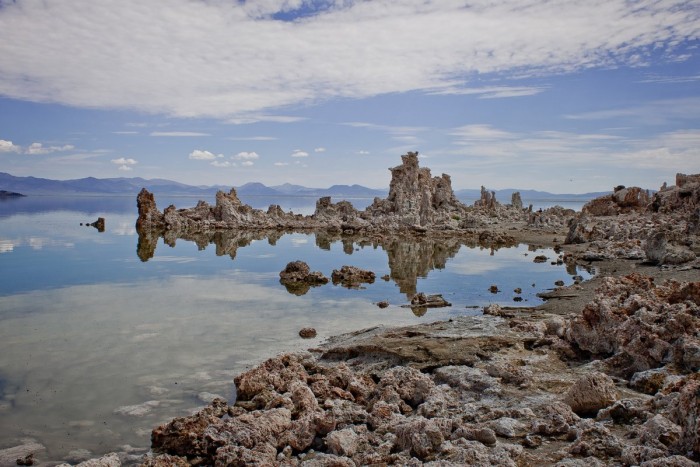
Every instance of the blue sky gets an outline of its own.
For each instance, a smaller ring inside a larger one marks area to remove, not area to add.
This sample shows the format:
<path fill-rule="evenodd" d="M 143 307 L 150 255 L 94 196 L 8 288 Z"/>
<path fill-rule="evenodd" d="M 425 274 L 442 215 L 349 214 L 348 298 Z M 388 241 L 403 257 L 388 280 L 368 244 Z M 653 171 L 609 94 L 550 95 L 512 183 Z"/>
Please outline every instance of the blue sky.
<path fill-rule="evenodd" d="M 401 154 L 415 149 L 435 175 L 450 173 L 455 188 L 532 188 L 567 194 L 607 190 L 619 184 L 658 188 L 665 180 L 672 184 L 676 172 L 700 173 L 700 1 L 548 0 L 460 1 L 242 0 L 70 0 L 0 0 L 0 170 L 15 175 L 68 179 L 88 176 L 166 178 L 197 185 L 239 185 L 255 180 L 270 185 L 288 182 L 317 187 L 357 183 L 376 188 L 389 186 L 388 168 L 399 164 Z"/>

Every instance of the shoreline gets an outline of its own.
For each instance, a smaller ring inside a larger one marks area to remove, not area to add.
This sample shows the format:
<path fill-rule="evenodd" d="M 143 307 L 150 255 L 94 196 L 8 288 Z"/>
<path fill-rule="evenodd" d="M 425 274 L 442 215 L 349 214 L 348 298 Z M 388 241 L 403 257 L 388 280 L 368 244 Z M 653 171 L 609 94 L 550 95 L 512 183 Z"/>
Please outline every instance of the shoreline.
<path fill-rule="evenodd" d="M 535 307 L 488 307 L 484 315 L 399 327 L 377 327 L 339 335 L 306 352 L 277 355 L 235 378 L 239 399 L 230 407 L 221 399 L 194 416 L 179 418 L 155 428 L 152 437 L 155 453 L 143 465 L 253 464 L 291 466 L 390 464 L 413 465 L 440 461 L 440 465 L 621 465 L 698 465 L 697 413 L 681 428 L 657 400 L 665 400 L 666 408 L 686 396 L 685 408 L 698 411 L 697 395 L 692 395 L 700 381 L 686 370 L 666 365 L 661 383 L 650 383 L 659 373 L 653 368 L 627 377 L 617 374 L 614 358 L 586 357 L 571 345 L 569 333 L 587 304 L 602 300 L 600 288 L 619 286 L 635 288 L 633 282 L 648 276 L 660 288 L 667 279 L 685 282 L 696 278 L 699 265 L 662 268 L 635 260 L 613 259 L 594 262 L 598 272 L 592 279 L 547 293 L 547 301 Z M 540 236 L 538 244 L 554 247 L 561 232 L 551 232 L 551 238 Z M 587 247 L 567 244 L 561 252 L 580 256 Z M 529 232 L 517 239 L 531 239 Z"/>

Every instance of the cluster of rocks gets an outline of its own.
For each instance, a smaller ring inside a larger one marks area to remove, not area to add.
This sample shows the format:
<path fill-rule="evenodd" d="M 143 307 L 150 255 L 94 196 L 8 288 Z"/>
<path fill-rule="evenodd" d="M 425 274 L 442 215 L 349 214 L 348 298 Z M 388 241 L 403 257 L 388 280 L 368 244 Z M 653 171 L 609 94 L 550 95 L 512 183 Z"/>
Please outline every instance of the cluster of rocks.
<path fill-rule="evenodd" d="M 336 338 L 320 350 L 278 356 L 235 378 L 238 401 L 231 407 L 221 398 L 193 416 L 178 418 L 153 430 L 152 439 L 154 454 L 144 465 L 242 465 L 317 466 L 394 465 L 601 465 L 692 466 L 700 457 L 700 394 L 698 328 L 700 321 L 700 282 L 655 284 L 649 277 L 635 275 L 604 279 L 595 299 L 580 314 L 528 316 L 523 314 L 506 319 L 491 316 L 464 318 L 406 328 L 370 330 Z"/>
<path fill-rule="evenodd" d="M 214 207 L 201 200 L 194 208 L 178 209 L 171 205 L 162 212 L 158 211 L 153 194 L 144 189 L 138 194 L 137 203 L 139 215 L 136 226 L 139 233 L 146 234 L 154 231 L 158 236 L 175 231 L 179 236 L 212 230 L 233 229 L 271 229 L 297 231 L 322 230 L 332 232 L 354 233 L 359 232 L 402 232 L 423 233 L 435 231 L 460 231 L 491 223 L 496 219 L 524 220 L 527 216 L 518 194 L 513 197 L 514 205 L 505 206 L 498 203 L 492 193 L 482 190 L 482 200 L 476 202 L 474 207 L 465 206 L 455 197 L 449 175 L 431 177 L 430 169 L 419 167 L 417 152 L 410 152 L 402 156 L 402 164 L 390 169 L 392 176 L 387 199 L 375 198 L 372 204 L 362 211 L 358 211 L 347 201 L 332 203 L 330 197 L 319 198 L 314 214 L 309 216 L 285 212 L 277 205 L 271 205 L 267 211 L 255 209 L 241 202 L 233 188 L 229 193 L 218 191 Z"/>
<path fill-rule="evenodd" d="M 297 260 L 287 264 L 284 270 L 279 273 L 280 279 L 280 283 L 284 285 L 288 292 L 297 295 L 303 295 L 307 293 L 310 288 L 328 283 L 330 281 L 320 272 L 311 272 L 308 264 L 302 261 Z"/>
<path fill-rule="evenodd" d="M 581 213 L 570 221 L 565 244 L 588 244 L 589 248 L 584 254 L 590 259 L 618 258 L 643 260 L 660 265 L 676 265 L 697 261 L 697 255 L 700 251 L 700 175 L 677 174 L 675 186 L 668 187 L 665 183 L 653 196 L 638 187 L 627 188 L 617 187 L 613 193 L 593 200 L 584 206 Z"/>

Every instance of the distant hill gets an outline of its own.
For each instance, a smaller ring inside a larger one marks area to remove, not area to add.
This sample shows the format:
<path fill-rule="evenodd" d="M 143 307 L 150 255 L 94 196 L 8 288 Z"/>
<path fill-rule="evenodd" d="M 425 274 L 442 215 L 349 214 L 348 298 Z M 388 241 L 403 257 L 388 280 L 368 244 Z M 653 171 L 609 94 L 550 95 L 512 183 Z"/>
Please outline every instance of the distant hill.
<path fill-rule="evenodd" d="M 521 198 L 524 202 L 529 201 L 545 201 L 549 200 L 566 201 L 586 201 L 611 193 L 609 192 L 592 192 L 580 194 L 563 194 L 553 193 L 535 190 L 510 189 L 490 190 L 495 192 L 497 201 L 506 204 L 510 203 L 513 192 L 520 192 Z M 480 198 L 480 190 L 472 189 L 455 190 L 455 195 L 461 200 L 474 200 Z"/>
<path fill-rule="evenodd" d="M 19 177 L 0 172 L 0 190 L 31 195 L 136 195 L 143 187 L 158 195 L 174 195 L 209 196 L 220 190 L 228 192 L 231 188 L 219 185 L 213 186 L 193 186 L 165 179 L 122 178 L 97 178 L 91 177 L 63 181 L 32 177 Z M 360 185 L 334 185 L 328 188 L 313 188 L 286 183 L 281 185 L 269 186 L 256 182 L 251 182 L 235 188 L 240 196 L 298 196 L 315 197 L 330 196 L 336 198 L 362 198 L 387 197 L 388 190 L 371 189 Z M 496 199 L 503 203 L 510 203 L 512 192 L 519 191 L 524 202 L 548 200 L 557 200 L 584 201 L 609 193 L 599 192 L 580 194 L 555 194 L 547 192 L 532 190 L 503 189 L 496 191 Z M 480 190 L 472 189 L 456 190 L 455 194 L 458 198 L 469 203 L 480 197 Z"/>
<path fill-rule="evenodd" d="M 92 177 L 63 181 L 32 177 L 19 177 L 0 172 L 0 190 L 21 192 L 30 195 L 103 195 L 107 194 L 136 195 L 143 187 L 159 195 L 213 195 L 217 190 L 229 191 L 231 186 L 193 186 L 165 179 L 122 178 L 105 178 L 101 179 Z M 302 196 L 319 197 L 323 196 L 348 197 L 365 197 L 386 196 L 387 191 L 373 189 L 357 185 L 335 185 L 329 188 L 309 188 L 298 185 L 286 184 L 275 187 L 269 187 L 261 183 L 251 182 L 235 188 L 239 195 L 250 196 Z"/>

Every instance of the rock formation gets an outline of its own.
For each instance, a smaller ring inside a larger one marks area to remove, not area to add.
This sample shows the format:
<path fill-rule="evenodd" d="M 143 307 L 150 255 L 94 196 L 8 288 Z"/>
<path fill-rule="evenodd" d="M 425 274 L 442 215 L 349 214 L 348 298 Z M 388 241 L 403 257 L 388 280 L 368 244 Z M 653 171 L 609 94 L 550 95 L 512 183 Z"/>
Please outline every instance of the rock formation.
<path fill-rule="evenodd" d="M 157 209 L 153 195 L 144 188 L 137 196 L 138 215 L 137 231 L 144 234 L 155 231 L 161 234 L 173 231 L 179 236 L 216 230 L 250 230 L 273 229 L 289 231 L 322 231 L 347 233 L 372 232 L 378 233 L 393 232 L 406 232 L 419 233 L 464 230 L 483 224 L 482 210 L 489 211 L 488 218 L 498 217 L 524 220 L 522 209 L 502 206 L 492 197 L 485 202 L 477 202 L 474 207 L 468 207 L 457 200 L 452 189 L 450 176 L 445 174 L 439 177 L 431 177 L 430 169 L 419 167 L 417 152 L 410 152 L 402 156 L 402 164 L 390 169 L 392 176 L 389 193 L 386 199 L 375 198 L 374 202 L 363 211 L 358 211 L 347 201 L 333 203 L 329 197 L 319 198 L 314 215 L 306 216 L 284 212 L 278 205 L 272 205 L 265 211 L 251 208 L 238 199 L 235 189 L 231 189 L 229 193 L 217 192 L 215 207 L 201 200 L 193 209 L 178 209 L 170 205 L 161 214 Z"/>
<path fill-rule="evenodd" d="M 668 187 L 665 183 L 651 198 L 646 191 L 636 187 L 629 188 L 617 187 L 614 193 L 593 200 L 585 205 L 580 215 L 569 221 L 569 228 L 565 244 L 590 244 L 591 250 L 587 255 L 591 258 L 612 258 L 645 259 L 651 263 L 662 265 L 675 265 L 695 261 L 700 250 L 700 175 L 677 174 L 675 186 Z"/>

